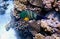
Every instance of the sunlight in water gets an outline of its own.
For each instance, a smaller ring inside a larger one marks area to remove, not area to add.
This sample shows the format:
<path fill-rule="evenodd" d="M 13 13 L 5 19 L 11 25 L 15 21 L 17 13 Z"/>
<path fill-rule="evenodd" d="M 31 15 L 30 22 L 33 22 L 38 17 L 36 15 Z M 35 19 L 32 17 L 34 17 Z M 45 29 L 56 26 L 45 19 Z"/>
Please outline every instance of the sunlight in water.
<path fill-rule="evenodd" d="M 0 39 L 16 39 L 16 34 L 14 29 L 10 28 L 10 30 L 8 31 L 6 31 L 5 25 L 9 23 L 11 21 L 10 12 L 11 14 L 11 9 L 13 9 L 13 2 L 11 1 L 6 2 L 9 3 L 8 9 L 6 11 L 4 15 L 0 15 Z"/>

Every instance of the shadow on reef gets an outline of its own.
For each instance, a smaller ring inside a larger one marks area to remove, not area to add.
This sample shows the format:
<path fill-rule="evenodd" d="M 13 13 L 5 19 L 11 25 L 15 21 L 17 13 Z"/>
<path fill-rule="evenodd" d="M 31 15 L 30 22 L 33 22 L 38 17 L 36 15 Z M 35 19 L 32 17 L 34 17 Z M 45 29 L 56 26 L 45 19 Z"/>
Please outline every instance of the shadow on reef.
<path fill-rule="evenodd" d="M 17 38 L 18 39 L 33 39 L 33 36 L 30 31 L 26 28 L 22 30 L 23 29 L 20 29 L 16 30 L 17 36 L 16 34 Z"/>

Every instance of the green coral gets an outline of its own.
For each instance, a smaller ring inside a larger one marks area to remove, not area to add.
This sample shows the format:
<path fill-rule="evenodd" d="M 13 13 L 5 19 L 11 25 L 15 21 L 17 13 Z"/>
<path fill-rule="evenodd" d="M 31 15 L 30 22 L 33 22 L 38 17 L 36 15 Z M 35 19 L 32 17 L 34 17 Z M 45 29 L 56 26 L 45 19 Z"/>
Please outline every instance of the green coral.
<path fill-rule="evenodd" d="M 22 12 L 21 10 L 20 17 L 21 18 L 29 17 L 27 18 L 31 19 L 35 19 L 37 15 L 36 13 L 30 10 L 23 10 Z"/>

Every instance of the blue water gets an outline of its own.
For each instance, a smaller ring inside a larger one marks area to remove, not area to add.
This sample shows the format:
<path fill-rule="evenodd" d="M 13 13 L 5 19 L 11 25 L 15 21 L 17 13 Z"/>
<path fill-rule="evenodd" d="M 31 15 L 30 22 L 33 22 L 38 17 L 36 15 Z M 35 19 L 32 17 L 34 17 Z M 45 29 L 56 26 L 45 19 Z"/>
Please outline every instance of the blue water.
<path fill-rule="evenodd" d="M 9 31 L 6 31 L 6 25 L 11 21 L 11 17 L 10 14 L 14 12 L 10 12 L 13 10 L 14 6 L 12 1 L 8 1 L 7 3 L 9 3 L 9 7 L 8 5 L 6 12 L 5 10 L 5 14 L 1 15 L 0 16 L 0 39 L 17 39 L 16 36 L 15 30 L 11 28 L 10 29 Z"/>

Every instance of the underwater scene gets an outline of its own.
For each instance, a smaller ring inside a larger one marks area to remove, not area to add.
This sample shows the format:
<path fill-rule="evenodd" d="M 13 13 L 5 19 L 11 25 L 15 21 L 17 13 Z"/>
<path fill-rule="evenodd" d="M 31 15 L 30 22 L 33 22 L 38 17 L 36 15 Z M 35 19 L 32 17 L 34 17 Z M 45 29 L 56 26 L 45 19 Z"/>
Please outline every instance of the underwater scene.
<path fill-rule="evenodd" d="M 60 39 L 60 0 L 0 0 L 0 39 Z"/>

